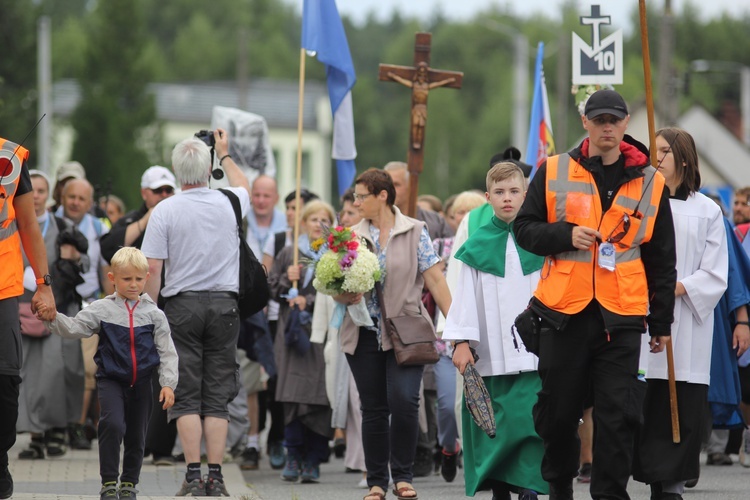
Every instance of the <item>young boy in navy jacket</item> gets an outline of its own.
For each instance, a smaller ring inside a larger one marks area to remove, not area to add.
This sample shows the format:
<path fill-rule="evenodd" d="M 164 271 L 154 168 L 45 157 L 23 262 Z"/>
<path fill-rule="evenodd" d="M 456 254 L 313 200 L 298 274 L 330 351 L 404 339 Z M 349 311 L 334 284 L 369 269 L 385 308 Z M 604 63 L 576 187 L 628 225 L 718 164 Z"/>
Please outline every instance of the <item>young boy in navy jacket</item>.
<path fill-rule="evenodd" d="M 109 277 L 115 288 L 115 293 L 92 303 L 73 318 L 58 313 L 54 321 L 45 323 L 51 331 L 65 338 L 83 338 L 99 334 L 99 343 L 95 359 L 97 366 L 97 389 L 101 411 L 98 430 L 100 473 L 102 482 L 101 499 L 122 498 L 135 499 L 143 459 L 147 427 L 153 404 L 151 378 L 152 371 L 158 368 L 161 390 L 159 399 L 165 410 L 174 404 L 174 393 L 178 380 L 178 356 L 171 338 L 168 322 L 164 314 L 147 294 L 141 295 L 149 275 L 147 260 L 141 251 L 132 247 L 124 247 L 113 255 Z M 124 440 L 123 474 L 119 473 L 120 447 Z"/>

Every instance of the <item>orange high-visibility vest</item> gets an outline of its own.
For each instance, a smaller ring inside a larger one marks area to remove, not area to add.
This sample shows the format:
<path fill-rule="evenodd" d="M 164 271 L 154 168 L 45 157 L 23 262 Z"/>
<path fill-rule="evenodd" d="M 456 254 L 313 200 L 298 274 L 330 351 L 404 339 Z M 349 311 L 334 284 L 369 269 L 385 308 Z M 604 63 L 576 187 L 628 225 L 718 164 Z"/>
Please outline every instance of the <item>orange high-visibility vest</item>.
<path fill-rule="evenodd" d="M 18 233 L 13 200 L 16 194 L 21 176 L 21 169 L 29 154 L 28 150 L 0 137 L 0 300 L 22 295 L 24 290 L 23 285 L 23 263 L 20 238 Z"/>
<path fill-rule="evenodd" d="M 547 158 L 546 196 L 547 218 L 550 223 L 562 221 L 597 229 L 604 239 L 620 239 L 615 245 L 615 271 L 610 271 L 598 265 L 600 243 L 595 243 L 591 248 L 560 253 L 546 259 L 535 296 L 550 309 L 568 314 L 575 314 L 584 309 L 594 298 L 607 310 L 620 315 L 646 315 L 648 310 L 648 289 L 645 270 L 641 260 L 640 245 L 651 239 L 659 204 L 665 184 L 664 177 L 651 166 L 643 168 L 644 176 L 630 180 L 619 188 L 609 210 L 603 214 L 600 195 L 592 174 L 567 154 Z M 629 231 L 622 237 L 626 213 L 630 220 Z"/>

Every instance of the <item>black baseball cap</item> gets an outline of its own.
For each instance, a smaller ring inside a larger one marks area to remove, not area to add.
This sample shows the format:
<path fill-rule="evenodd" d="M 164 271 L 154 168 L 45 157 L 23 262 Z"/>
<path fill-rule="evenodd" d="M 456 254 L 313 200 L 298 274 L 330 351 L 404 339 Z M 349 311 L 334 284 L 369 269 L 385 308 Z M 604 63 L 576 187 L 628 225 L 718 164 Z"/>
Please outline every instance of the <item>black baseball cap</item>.
<path fill-rule="evenodd" d="M 605 114 L 610 114 L 623 120 L 629 114 L 626 103 L 620 94 L 613 90 L 605 89 L 601 89 L 592 94 L 586 103 L 584 114 L 589 119 Z"/>

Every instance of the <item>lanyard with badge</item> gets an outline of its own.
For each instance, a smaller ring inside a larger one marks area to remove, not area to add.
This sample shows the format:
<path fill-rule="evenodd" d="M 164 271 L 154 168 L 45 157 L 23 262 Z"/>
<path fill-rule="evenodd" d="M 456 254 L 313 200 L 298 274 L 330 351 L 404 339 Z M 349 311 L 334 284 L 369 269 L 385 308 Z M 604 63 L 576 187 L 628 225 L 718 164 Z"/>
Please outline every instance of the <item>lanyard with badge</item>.
<path fill-rule="evenodd" d="M 630 218 L 626 212 L 620 221 L 612 230 L 606 240 L 599 247 L 599 256 L 598 263 L 600 267 L 611 271 L 615 271 L 616 261 L 616 254 L 614 244 L 619 242 L 622 240 L 629 230 L 631 225 Z M 615 231 L 622 225 L 622 230 L 615 235 Z"/>

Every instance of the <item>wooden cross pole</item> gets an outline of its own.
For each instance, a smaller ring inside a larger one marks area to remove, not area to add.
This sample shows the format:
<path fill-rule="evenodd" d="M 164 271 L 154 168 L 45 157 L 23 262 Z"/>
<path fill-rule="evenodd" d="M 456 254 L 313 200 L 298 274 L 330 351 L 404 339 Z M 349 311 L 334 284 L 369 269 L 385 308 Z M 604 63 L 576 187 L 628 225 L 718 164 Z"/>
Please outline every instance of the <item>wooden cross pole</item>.
<path fill-rule="evenodd" d="M 410 136 L 407 161 L 409 174 L 409 204 L 406 216 L 416 216 L 416 202 L 418 194 L 418 184 L 419 176 L 423 169 L 425 132 L 427 117 L 427 103 L 429 91 L 437 87 L 461 88 L 463 76 L 462 72 L 447 71 L 430 68 L 431 33 L 417 33 L 415 42 L 414 59 L 414 67 L 383 64 L 379 64 L 379 81 L 394 81 L 412 89 L 411 116 Z"/>

